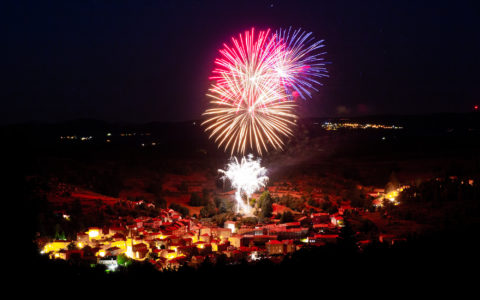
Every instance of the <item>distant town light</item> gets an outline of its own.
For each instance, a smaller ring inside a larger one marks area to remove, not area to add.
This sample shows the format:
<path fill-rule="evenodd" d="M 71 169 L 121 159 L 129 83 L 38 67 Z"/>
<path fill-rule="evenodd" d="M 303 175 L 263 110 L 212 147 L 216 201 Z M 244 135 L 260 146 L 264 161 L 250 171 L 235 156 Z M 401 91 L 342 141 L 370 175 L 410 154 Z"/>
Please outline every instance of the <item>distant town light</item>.
<path fill-rule="evenodd" d="M 366 123 L 368 124 L 354 123 L 346 122 L 336 123 L 328 122 L 324 122 L 321 127 L 325 129 L 326 130 L 337 130 L 341 128 L 348 129 L 373 129 L 396 130 L 403 129 L 403 127 L 401 126 L 394 125 L 372 124 Z M 318 123 L 313 123 L 316 124 Z"/>

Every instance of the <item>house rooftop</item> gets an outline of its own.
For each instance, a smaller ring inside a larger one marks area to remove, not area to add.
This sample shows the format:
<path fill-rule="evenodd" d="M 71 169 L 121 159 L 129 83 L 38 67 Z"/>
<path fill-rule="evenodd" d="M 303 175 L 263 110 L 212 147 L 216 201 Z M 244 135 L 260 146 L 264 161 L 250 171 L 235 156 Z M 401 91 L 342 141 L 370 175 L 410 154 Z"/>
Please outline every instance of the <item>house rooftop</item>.
<path fill-rule="evenodd" d="M 266 243 L 267 244 L 271 244 L 269 245 L 278 244 L 283 244 L 283 243 L 277 240 L 271 240 Z"/>

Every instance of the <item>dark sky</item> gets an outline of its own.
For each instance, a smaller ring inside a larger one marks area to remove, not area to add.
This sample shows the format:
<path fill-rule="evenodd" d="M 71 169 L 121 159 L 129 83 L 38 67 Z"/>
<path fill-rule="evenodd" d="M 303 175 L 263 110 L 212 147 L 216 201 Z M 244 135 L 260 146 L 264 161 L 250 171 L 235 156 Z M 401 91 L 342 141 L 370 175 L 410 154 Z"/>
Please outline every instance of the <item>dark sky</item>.
<path fill-rule="evenodd" d="M 0 20 L 2 31 L 2 73 L 7 76 L 2 80 L 1 97 L 2 101 L 1 122 L 6 123 L 36 120 L 58 121 L 79 118 L 94 118 L 112 121 L 179 121 L 199 118 L 208 103 L 205 94 L 209 85 L 208 77 L 218 50 L 229 38 L 252 27 L 260 29 L 294 26 L 313 32 L 316 38 L 325 40 L 330 78 L 323 80 L 325 86 L 310 100 L 301 102 L 301 116 L 347 116 L 392 113 L 411 114 L 430 112 L 469 112 L 475 103 L 480 102 L 480 13 L 472 1 L 313 1 L 262 0 L 250 1 L 122 1 L 118 0 L 102 1 L 26 1 L 1 1 Z"/>

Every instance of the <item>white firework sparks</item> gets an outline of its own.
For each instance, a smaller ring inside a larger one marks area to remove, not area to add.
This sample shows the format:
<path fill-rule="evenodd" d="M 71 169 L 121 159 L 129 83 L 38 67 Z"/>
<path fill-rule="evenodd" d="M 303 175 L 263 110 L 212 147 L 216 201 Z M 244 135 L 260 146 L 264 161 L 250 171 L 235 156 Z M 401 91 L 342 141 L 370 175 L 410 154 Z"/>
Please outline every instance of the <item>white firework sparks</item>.
<path fill-rule="evenodd" d="M 252 154 L 247 155 L 249 156 L 241 158 L 240 164 L 236 157 L 232 157 L 230 162 L 227 166 L 226 170 L 219 170 L 219 172 L 223 174 L 222 179 L 224 180 L 228 179 L 231 183 L 232 187 L 236 189 L 235 197 L 237 204 L 237 213 L 242 213 L 247 215 L 251 215 L 251 207 L 248 202 L 248 201 L 252 194 L 266 185 L 268 178 L 266 175 L 267 169 L 260 165 L 261 159 L 254 159 Z M 242 195 L 246 195 L 247 202 L 243 201 Z"/>

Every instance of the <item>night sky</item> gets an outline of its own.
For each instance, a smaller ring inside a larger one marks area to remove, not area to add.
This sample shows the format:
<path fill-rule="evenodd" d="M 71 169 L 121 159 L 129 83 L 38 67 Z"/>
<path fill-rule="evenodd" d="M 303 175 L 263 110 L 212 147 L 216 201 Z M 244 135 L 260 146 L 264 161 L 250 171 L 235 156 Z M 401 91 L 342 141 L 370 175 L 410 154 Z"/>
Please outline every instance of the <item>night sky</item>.
<path fill-rule="evenodd" d="M 230 37 L 253 27 L 260 29 L 294 26 L 313 32 L 316 38 L 325 40 L 330 78 L 323 80 L 324 85 L 312 99 L 301 102 L 301 117 L 374 115 L 379 114 L 410 114 L 471 111 L 475 103 L 480 102 L 479 74 L 480 66 L 480 13 L 472 1 L 286 1 L 277 0 L 235 1 L 92 1 L 28 1 L 14 0 L 0 3 L 0 19 L 2 31 L 2 72 L 5 76 L 0 93 L 2 101 L 1 124 L 36 120 L 53 122 L 79 118 L 92 118 L 110 121 L 145 122 L 154 121 L 179 121 L 199 119 L 208 102 L 205 94 L 209 86 L 208 77 L 218 50 Z"/>

